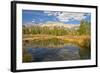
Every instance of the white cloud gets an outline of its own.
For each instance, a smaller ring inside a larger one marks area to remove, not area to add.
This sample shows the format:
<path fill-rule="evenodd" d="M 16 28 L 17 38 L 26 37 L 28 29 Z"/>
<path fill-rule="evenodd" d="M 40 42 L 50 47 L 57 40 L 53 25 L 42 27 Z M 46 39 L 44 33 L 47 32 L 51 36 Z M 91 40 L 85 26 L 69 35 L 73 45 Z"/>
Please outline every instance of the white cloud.
<path fill-rule="evenodd" d="M 35 19 L 33 19 L 32 22 L 33 24 L 35 21 Z"/>
<path fill-rule="evenodd" d="M 56 16 L 56 17 L 59 21 L 66 22 L 70 21 L 71 20 L 78 20 L 79 21 L 86 18 L 85 14 L 86 15 L 90 15 L 88 12 L 87 14 L 85 13 L 72 12 L 58 12 L 54 11 L 56 12 L 52 11 L 45 11 L 43 12 L 49 15 L 47 16 L 52 16 L 50 15 L 55 16 Z"/>
<path fill-rule="evenodd" d="M 62 20 L 66 22 L 70 20 L 76 20 L 81 21 L 79 20 L 85 19 L 86 16 L 83 15 L 86 13 L 78 13 L 72 12 L 74 13 L 70 12 L 61 12 L 63 13 L 56 17 L 61 21 L 62 21 Z"/>
<path fill-rule="evenodd" d="M 52 11 L 44 11 L 44 13 L 45 13 L 49 16 L 57 16 L 62 12 Z"/>
<path fill-rule="evenodd" d="M 36 21 L 31 21 L 34 22 Z"/>

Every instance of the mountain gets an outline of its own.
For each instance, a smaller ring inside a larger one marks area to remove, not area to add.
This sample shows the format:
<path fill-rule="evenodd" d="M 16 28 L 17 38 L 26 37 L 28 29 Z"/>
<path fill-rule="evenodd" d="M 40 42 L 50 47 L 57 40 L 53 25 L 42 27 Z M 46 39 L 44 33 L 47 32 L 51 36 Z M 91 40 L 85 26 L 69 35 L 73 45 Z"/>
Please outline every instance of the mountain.
<path fill-rule="evenodd" d="M 44 24 L 26 24 L 23 26 L 28 27 L 36 26 L 41 27 L 47 27 L 52 28 L 57 27 L 62 28 L 75 29 L 79 28 L 80 24 L 66 24 L 58 22 L 48 22 Z"/>
<path fill-rule="evenodd" d="M 53 28 L 53 27 L 66 28 L 70 29 L 74 28 L 77 29 L 75 28 L 79 28 L 80 24 L 67 24 L 55 22 L 51 22 L 53 23 L 48 23 L 40 25 L 43 27 L 48 27 Z"/>

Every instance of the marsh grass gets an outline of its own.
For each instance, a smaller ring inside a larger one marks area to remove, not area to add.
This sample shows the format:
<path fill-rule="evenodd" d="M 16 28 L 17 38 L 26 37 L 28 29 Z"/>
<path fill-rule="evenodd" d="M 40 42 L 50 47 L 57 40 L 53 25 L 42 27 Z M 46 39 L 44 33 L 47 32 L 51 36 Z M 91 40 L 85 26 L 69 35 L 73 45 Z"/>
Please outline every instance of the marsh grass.
<path fill-rule="evenodd" d="M 23 52 L 22 55 L 23 53 L 22 61 L 25 62 L 31 62 L 33 59 L 32 55 L 30 53 L 29 54 L 25 48 L 23 48 Z"/>

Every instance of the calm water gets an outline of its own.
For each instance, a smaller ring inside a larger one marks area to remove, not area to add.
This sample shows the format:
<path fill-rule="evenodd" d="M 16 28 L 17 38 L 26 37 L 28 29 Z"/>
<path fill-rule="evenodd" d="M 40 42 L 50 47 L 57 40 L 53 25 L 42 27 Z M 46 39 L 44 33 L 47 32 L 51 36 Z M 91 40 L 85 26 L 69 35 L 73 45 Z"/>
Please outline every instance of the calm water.
<path fill-rule="evenodd" d="M 23 54 L 23 55 L 28 54 L 31 56 L 28 56 L 32 58 L 27 61 L 25 61 L 25 59 L 28 59 L 26 58 L 28 57 L 24 56 L 25 57 L 24 61 L 22 62 L 36 62 L 51 61 L 57 61 L 72 60 L 77 60 L 90 59 L 90 49 L 87 49 L 81 48 L 78 46 L 74 45 L 70 43 L 65 44 L 60 41 L 59 43 L 58 41 L 55 43 L 53 43 L 49 41 L 49 43 L 47 42 L 44 43 L 39 41 L 38 43 L 33 41 L 29 42 L 28 42 L 27 46 L 22 50 L 26 52 L 24 53 Z M 53 45 L 53 47 L 49 47 L 52 46 Z"/>

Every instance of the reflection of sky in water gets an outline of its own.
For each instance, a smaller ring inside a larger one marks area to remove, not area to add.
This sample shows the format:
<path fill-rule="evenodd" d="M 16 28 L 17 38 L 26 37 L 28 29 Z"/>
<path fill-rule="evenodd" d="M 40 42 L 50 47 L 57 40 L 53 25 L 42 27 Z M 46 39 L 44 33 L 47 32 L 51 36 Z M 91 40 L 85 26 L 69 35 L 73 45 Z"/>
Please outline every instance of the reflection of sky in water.
<path fill-rule="evenodd" d="M 80 48 L 76 46 L 65 46 L 67 47 L 59 48 L 30 48 L 27 50 L 29 54 L 30 53 L 32 55 L 33 59 L 33 61 L 39 62 L 40 61 L 57 61 L 70 60 L 76 60 L 80 59 L 80 55 L 79 54 Z"/>

